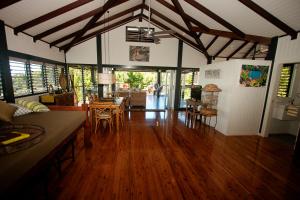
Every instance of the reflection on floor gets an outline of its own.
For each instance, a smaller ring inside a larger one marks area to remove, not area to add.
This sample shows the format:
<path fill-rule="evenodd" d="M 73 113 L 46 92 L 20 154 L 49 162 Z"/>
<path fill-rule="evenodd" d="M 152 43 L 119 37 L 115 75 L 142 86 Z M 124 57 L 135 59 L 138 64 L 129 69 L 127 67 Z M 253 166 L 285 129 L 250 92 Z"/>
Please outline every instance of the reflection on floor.
<path fill-rule="evenodd" d="M 147 95 L 146 98 L 146 108 L 144 107 L 139 106 L 135 106 L 130 108 L 131 111 L 146 111 L 144 110 L 151 111 L 156 111 L 156 110 L 160 111 L 164 111 L 166 109 L 166 105 L 167 97 L 163 95 L 162 95 L 158 97 L 155 95 Z"/>
<path fill-rule="evenodd" d="M 294 145 L 296 140 L 296 136 L 289 134 L 269 134 L 269 138 L 272 140 L 283 143 L 291 145 Z"/>

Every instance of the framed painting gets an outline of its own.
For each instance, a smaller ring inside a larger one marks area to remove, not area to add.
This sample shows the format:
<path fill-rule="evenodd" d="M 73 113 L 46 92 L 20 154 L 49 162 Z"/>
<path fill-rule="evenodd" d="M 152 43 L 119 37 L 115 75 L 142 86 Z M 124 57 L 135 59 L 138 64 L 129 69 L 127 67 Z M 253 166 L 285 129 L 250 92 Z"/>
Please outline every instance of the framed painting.
<path fill-rule="evenodd" d="M 242 65 L 242 67 L 240 77 L 240 85 L 244 87 L 262 87 L 266 85 L 268 73 L 269 66 L 253 65 Z"/>
<path fill-rule="evenodd" d="M 130 61 L 134 61 L 149 62 L 149 59 L 150 47 L 142 46 L 130 46 L 129 49 L 129 59 Z"/>

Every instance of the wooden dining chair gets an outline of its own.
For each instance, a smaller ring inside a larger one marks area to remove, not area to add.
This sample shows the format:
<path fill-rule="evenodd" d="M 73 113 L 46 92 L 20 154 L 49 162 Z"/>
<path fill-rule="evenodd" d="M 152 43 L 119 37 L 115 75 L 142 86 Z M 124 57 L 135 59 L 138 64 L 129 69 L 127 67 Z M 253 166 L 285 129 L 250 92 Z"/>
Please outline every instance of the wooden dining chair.
<path fill-rule="evenodd" d="M 186 103 L 186 116 L 185 123 L 186 123 L 188 127 L 191 121 L 191 127 L 194 127 L 196 122 L 197 117 L 200 116 L 201 119 L 201 116 L 202 118 L 201 113 L 199 109 L 199 106 L 201 106 L 201 102 L 199 102 L 192 100 L 187 100 Z"/>
<path fill-rule="evenodd" d="M 112 104 L 106 104 L 92 103 L 94 104 L 90 105 L 91 113 L 94 113 L 95 125 L 95 133 L 97 132 L 98 128 L 99 124 L 100 126 L 101 121 L 105 121 L 108 123 L 109 127 L 109 131 L 111 132 L 113 124 L 113 113 Z"/>

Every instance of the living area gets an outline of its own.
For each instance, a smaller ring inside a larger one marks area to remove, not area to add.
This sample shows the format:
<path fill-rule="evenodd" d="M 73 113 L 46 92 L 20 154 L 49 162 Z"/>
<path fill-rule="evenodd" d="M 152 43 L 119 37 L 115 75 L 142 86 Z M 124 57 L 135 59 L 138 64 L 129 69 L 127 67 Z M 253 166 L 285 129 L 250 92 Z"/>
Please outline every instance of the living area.
<path fill-rule="evenodd" d="M 299 103 L 300 51 L 299 29 L 300 3 L 292 0 L 226 0 L 103 0 L 8 0 L 0 2 L 0 193 L 0 199 L 230 199 L 297 199 L 300 193 L 299 182 L 300 144 L 299 133 L 300 107 Z M 284 141 L 289 135 L 293 136 L 291 142 Z"/>

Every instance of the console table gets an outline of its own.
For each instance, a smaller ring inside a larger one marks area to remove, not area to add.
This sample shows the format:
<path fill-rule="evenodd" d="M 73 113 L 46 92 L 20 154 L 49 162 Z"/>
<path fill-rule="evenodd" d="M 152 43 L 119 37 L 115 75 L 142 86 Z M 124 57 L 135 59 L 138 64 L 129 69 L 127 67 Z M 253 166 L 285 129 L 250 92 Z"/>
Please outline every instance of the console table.
<path fill-rule="evenodd" d="M 39 101 L 44 104 L 48 105 L 52 105 L 69 106 L 74 106 L 74 93 L 72 92 L 68 92 L 70 93 L 54 94 L 52 95 L 48 94 L 39 96 Z"/>

